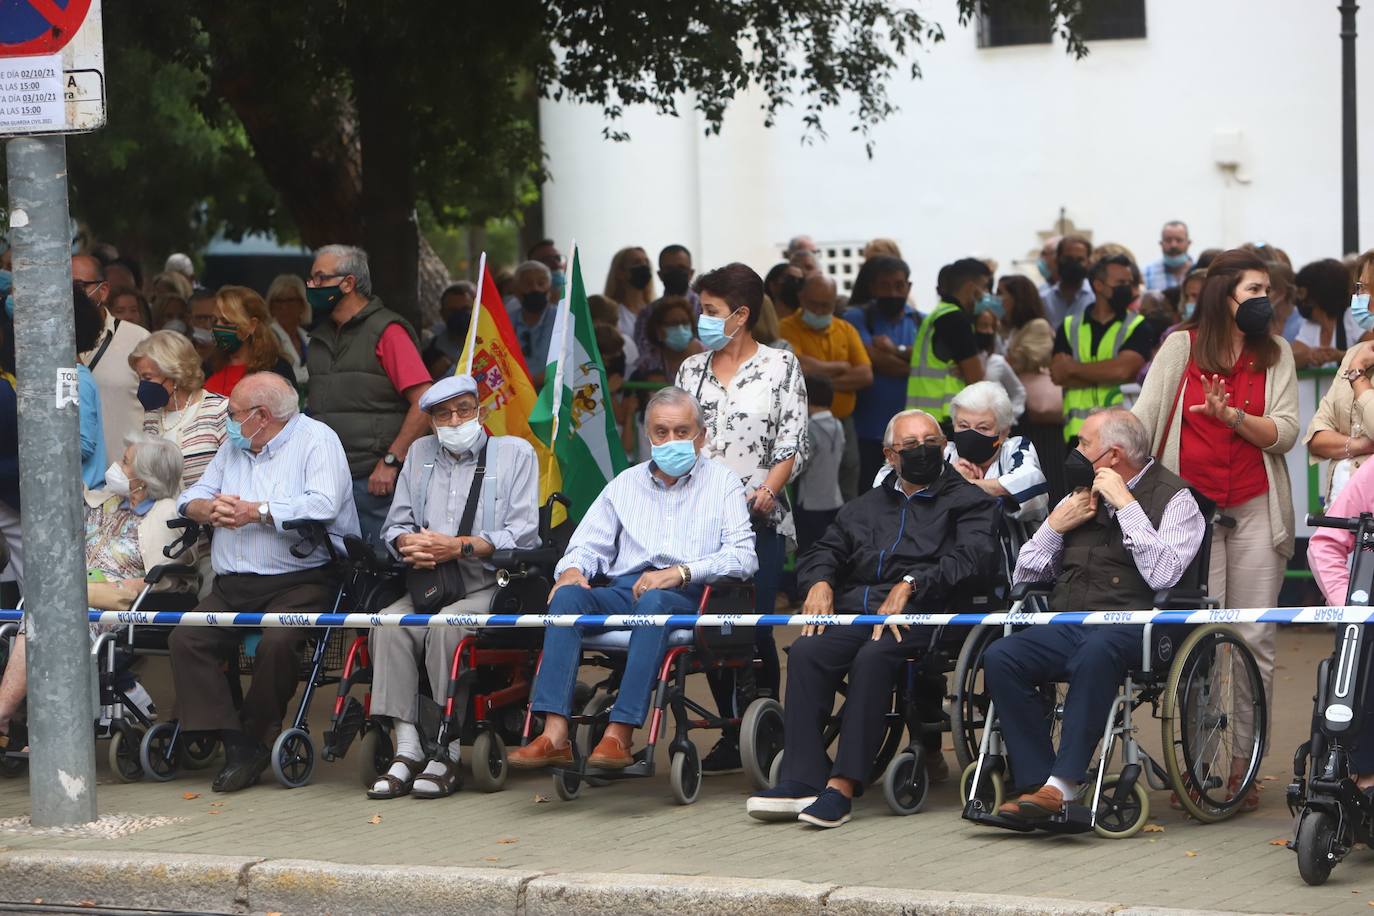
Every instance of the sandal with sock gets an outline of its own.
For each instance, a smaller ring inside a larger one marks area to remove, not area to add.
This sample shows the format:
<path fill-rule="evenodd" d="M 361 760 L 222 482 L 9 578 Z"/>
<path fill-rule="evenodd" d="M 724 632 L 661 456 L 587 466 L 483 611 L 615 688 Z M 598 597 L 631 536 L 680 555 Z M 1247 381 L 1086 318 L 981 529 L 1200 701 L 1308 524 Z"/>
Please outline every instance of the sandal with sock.
<path fill-rule="evenodd" d="M 376 783 L 365 793 L 369 799 L 384 800 L 398 798 L 410 793 L 417 774 L 424 766 L 424 761 L 418 760 L 397 754 L 391 761 L 387 772 L 380 773 L 376 781 L 385 783 L 385 788 L 380 790 L 376 788 Z M 408 771 L 407 777 L 403 779 L 392 774 L 389 769 L 399 764 Z"/>

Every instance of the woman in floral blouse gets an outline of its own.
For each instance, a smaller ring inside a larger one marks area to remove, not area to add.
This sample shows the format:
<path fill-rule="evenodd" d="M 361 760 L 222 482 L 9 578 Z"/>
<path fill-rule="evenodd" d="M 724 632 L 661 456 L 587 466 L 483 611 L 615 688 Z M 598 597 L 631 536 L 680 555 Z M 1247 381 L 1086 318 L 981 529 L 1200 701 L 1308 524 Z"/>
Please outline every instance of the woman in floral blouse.
<path fill-rule="evenodd" d="M 702 453 L 724 464 L 740 475 L 751 508 L 759 567 L 755 580 L 756 613 L 773 613 L 789 536 L 796 532 L 783 488 L 801 471 L 806 458 L 807 401 L 802 371 L 793 353 L 760 345 L 750 333 L 760 316 L 764 292 L 763 281 L 748 265 L 733 263 L 700 276 L 694 286 L 702 301 L 697 335 L 708 351 L 686 359 L 677 373 L 676 385 L 694 395 L 700 404 L 706 429 Z M 758 627 L 757 647 L 764 666 L 757 687 L 779 696 L 779 661 L 770 627 Z M 740 768 L 737 735 L 727 735 L 703 761 L 704 772 L 721 772 Z M 712 675 L 712 689 L 723 715 L 736 714 L 732 679 Z"/>

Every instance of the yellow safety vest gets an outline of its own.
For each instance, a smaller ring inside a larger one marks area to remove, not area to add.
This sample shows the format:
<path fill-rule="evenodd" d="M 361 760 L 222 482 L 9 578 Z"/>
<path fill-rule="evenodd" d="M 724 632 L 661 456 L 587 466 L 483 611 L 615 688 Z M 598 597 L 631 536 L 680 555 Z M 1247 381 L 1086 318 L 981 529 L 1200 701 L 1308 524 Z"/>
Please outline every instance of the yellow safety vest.
<path fill-rule="evenodd" d="M 1118 356 L 1124 343 L 1144 320 L 1143 316 L 1137 314 L 1128 321 L 1117 319 L 1110 324 L 1094 350 L 1092 346 L 1092 328 L 1086 316 L 1065 316 L 1064 331 L 1070 345 L 1072 358 L 1082 364 L 1106 361 Z M 1089 413 L 1096 408 L 1122 404 L 1123 398 L 1119 385 L 1108 384 L 1064 389 L 1063 405 L 1065 421 L 1064 435 L 1067 442 L 1077 435 Z"/>
<path fill-rule="evenodd" d="M 921 322 L 912 350 L 911 366 L 908 384 L 907 409 L 922 409 L 941 422 L 950 417 L 949 402 L 964 386 L 963 380 L 953 374 L 951 361 L 938 359 L 933 352 L 935 322 L 946 315 L 960 310 L 959 306 L 942 301 L 937 308 Z"/>

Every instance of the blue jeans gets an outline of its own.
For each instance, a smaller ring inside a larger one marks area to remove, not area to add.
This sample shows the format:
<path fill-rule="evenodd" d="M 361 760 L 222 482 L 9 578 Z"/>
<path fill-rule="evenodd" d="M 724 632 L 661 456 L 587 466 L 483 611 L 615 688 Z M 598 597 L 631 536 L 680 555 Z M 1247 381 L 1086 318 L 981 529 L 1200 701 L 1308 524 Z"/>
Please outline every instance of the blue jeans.
<path fill-rule="evenodd" d="M 353 495 L 362 539 L 371 544 L 380 544 L 385 521 L 392 502 L 392 496 L 374 496 L 368 492 L 368 477 L 353 479 Z"/>
<path fill-rule="evenodd" d="M 641 573 L 633 573 L 614 579 L 609 586 L 586 589 L 572 584 L 558 589 L 549 605 L 548 613 L 559 615 L 596 614 L 652 614 L 695 613 L 703 590 L 699 584 L 680 590 L 652 590 L 635 599 L 631 589 Z M 533 690 L 532 707 L 533 711 L 568 716 L 581 658 L 582 637 L 586 634 L 606 632 L 608 628 L 574 626 L 546 628 L 542 660 Z M 643 724 L 649 708 L 649 698 L 666 645 L 668 632 L 664 627 L 632 627 L 625 668 L 616 701 L 610 713 L 610 721 L 637 727 Z"/>

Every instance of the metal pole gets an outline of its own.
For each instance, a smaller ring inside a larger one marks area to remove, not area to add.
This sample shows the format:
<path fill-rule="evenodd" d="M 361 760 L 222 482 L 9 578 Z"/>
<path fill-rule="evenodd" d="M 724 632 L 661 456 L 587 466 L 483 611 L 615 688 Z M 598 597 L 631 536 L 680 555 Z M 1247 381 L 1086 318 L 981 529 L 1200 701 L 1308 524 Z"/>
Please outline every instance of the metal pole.
<path fill-rule="evenodd" d="M 1339 7 L 1341 15 L 1342 67 L 1342 141 L 1343 209 L 1343 253 L 1359 252 L 1358 171 L 1357 147 L 1356 16 L 1359 6 L 1352 0 L 1343 0 Z"/>
<path fill-rule="evenodd" d="M 26 564 L 24 580 L 27 625 L 28 708 L 32 821 L 35 826 L 64 826 L 96 819 L 94 721 L 86 593 L 79 420 L 79 408 L 74 399 L 75 352 L 65 136 L 14 137 L 7 145 L 11 245 L 13 254 L 21 496 Z"/>

